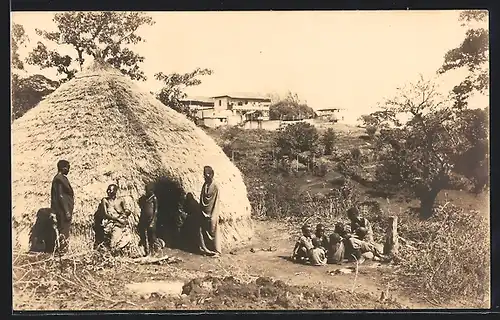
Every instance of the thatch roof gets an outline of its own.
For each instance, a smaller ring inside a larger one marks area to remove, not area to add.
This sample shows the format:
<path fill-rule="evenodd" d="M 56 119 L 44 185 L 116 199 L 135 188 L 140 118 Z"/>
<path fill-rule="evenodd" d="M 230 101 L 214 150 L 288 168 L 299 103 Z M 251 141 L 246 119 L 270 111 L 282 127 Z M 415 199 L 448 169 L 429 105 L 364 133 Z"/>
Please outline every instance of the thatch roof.
<path fill-rule="evenodd" d="M 251 208 L 241 174 L 213 140 L 184 116 L 163 105 L 147 92 L 143 92 L 131 81 L 114 68 L 96 61 L 85 71 L 80 73 L 72 80 L 64 84 L 39 104 L 13 123 L 12 128 L 13 161 L 12 178 L 13 222 L 18 235 L 33 224 L 38 209 L 50 206 L 50 183 L 56 172 L 56 162 L 61 159 L 67 159 L 71 164 L 70 180 L 75 191 L 75 201 L 74 224 L 89 230 L 93 214 L 109 183 L 119 183 L 121 195 L 127 195 L 134 204 L 135 214 L 140 214 L 135 201 L 144 193 L 145 184 L 163 177 L 178 184 L 186 193 L 191 192 L 198 198 L 203 182 L 202 170 L 204 165 L 211 165 L 215 171 L 215 178 L 221 189 L 221 214 L 220 218 L 224 247 L 229 248 L 253 235 L 250 217 Z M 26 235 L 16 239 L 24 245 Z"/>

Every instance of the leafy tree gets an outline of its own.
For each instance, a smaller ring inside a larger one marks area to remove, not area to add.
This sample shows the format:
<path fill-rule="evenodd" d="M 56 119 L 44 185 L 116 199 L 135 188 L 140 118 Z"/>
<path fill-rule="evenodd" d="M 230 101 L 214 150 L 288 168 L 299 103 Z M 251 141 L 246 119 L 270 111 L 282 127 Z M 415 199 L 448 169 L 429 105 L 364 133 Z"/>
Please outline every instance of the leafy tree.
<path fill-rule="evenodd" d="M 281 119 L 288 120 L 308 118 L 312 118 L 315 114 L 314 110 L 304 103 L 301 103 L 297 94 L 289 91 L 286 97 L 274 103 L 270 107 L 270 120 L 276 120 Z"/>
<path fill-rule="evenodd" d="M 19 24 L 13 23 L 11 35 L 11 68 L 12 66 L 11 89 L 12 98 L 11 102 L 12 108 L 11 116 L 11 121 L 17 119 L 34 106 L 45 96 L 51 93 L 59 86 L 58 82 L 50 80 L 42 75 L 36 74 L 27 77 L 17 71 L 24 71 L 24 65 L 23 60 L 20 56 L 18 51 L 20 46 L 26 44 L 29 40 L 23 26 Z"/>
<path fill-rule="evenodd" d="M 317 150 L 319 138 L 318 130 L 313 126 L 304 122 L 299 122 L 287 126 L 279 130 L 274 142 L 275 146 L 278 151 L 278 157 L 286 156 L 293 157 L 299 153 L 306 152 L 316 152 Z"/>
<path fill-rule="evenodd" d="M 35 106 L 45 97 L 57 89 L 59 85 L 59 82 L 51 80 L 42 75 L 36 74 L 23 78 L 15 74 L 12 76 L 12 121 L 20 117 L 29 110 Z"/>
<path fill-rule="evenodd" d="M 486 11 L 467 10 L 460 13 L 459 21 L 462 21 L 462 26 L 467 26 L 468 30 L 466 31 L 465 38 L 459 46 L 448 51 L 444 57 L 444 63 L 437 73 L 442 74 L 454 69 L 466 68 L 469 72 L 465 79 L 459 84 L 455 86 L 452 92 L 453 99 L 455 100 L 455 106 L 461 108 L 467 107 L 467 99 L 475 92 L 485 93 L 489 88 L 489 73 L 488 69 L 489 51 L 489 32 L 486 28 L 480 27 L 473 27 L 472 22 L 483 23 L 487 21 L 488 15 Z"/>
<path fill-rule="evenodd" d="M 187 94 L 183 91 L 188 87 L 196 86 L 202 83 L 198 77 L 205 76 L 213 74 L 213 70 L 197 68 L 195 70 L 189 73 L 181 74 L 177 73 L 167 74 L 160 72 L 154 75 L 156 80 L 163 82 L 163 88 L 155 94 L 157 99 L 161 101 L 165 105 L 181 113 L 191 116 L 191 110 L 186 106 L 181 103 L 181 100 L 187 97 Z"/>
<path fill-rule="evenodd" d="M 459 124 L 468 143 L 469 148 L 457 157 L 454 170 L 472 180 L 474 184 L 474 192 L 480 192 L 488 181 L 488 167 L 487 163 L 488 145 L 488 109 L 481 109 L 468 110 L 468 99 L 474 92 L 485 93 L 489 88 L 489 71 L 488 67 L 489 53 L 489 31 L 485 27 L 488 17 L 487 11 L 471 10 L 465 10 L 460 13 L 459 20 L 467 29 L 464 40 L 459 46 L 448 51 L 444 58 L 444 62 L 438 73 L 442 74 L 452 70 L 463 68 L 468 69 L 468 74 L 464 80 L 453 88 L 452 95 L 455 107 L 461 110 L 457 116 L 457 124 Z"/>
<path fill-rule="evenodd" d="M 23 45 L 27 42 L 29 42 L 29 39 L 25 32 L 24 28 L 21 24 L 13 23 L 11 33 L 11 64 L 12 68 L 18 69 L 20 70 L 24 70 L 24 64 L 18 52 L 19 46 Z"/>
<path fill-rule="evenodd" d="M 140 70 L 139 63 L 143 62 L 144 57 L 132 51 L 126 46 L 145 41 L 136 32 L 142 25 L 151 25 L 155 24 L 150 16 L 140 12 L 133 12 L 107 11 L 105 12 L 73 12 L 55 13 L 53 20 L 56 24 L 57 31 L 48 31 L 36 29 L 36 33 L 44 39 L 57 45 L 56 49 L 51 50 L 42 42 L 38 42 L 26 61 L 30 64 L 36 65 L 43 69 L 50 68 L 56 69 L 58 74 L 62 76 L 61 83 L 70 79 L 82 68 L 85 59 L 89 56 L 102 59 L 115 67 L 134 80 L 145 80 L 146 78 L 142 70 Z M 73 49 L 74 55 L 60 54 L 60 48 L 64 45 Z"/>
<path fill-rule="evenodd" d="M 468 149 L 469 145 L 463 134 L 463 127 L 456 124 L 459 111 L 438 94 L 433 83 L 421 78 L 418 82 L 406 87 L 399 88 L 396 97 L 386 100 L 382 107 L 388 114 L 384 121 L 392 125 L 381 131 L 381 135 L 377 140 L 377 148 L 382 164 L 378 170 L 377 175 L 380 181 L 405 187 L 415 194 L 421 203 L 420 216 L 426 218 L 432 216 L 434 203 L 439 192 L 447 186 L 456 157 Z M 396 114 L 405 114 L 410 116 L 409 121 L 404 124 L 394 121 Z"/>
<path fill-rule="evenodd" d="M 376 114 L 368 114 L 366 115 L 362 115 L 358 120 L 362 121 L 363 125 L 368 126 L 377 126 L 380 122 L 380 120 L 374 115 Z"/>
<path fill-rule="evenodd" d="M 336 140 L 336 135 L 333 129 L 329 128 L 323 133 L 322 138 L 322 142 L 324 146 L 325 154 L 326 155 L 331 155 L 333 151 L 333 147 Z"/>
<path fill-rule="evenodd" d="M 488 162 L 488 111 L 486 107 L 485 109 L 465 109 L 458 112 L 457 125 L 460 125 L 463 136 L 468 146 L 467 150 L 457 156 L 454 167 L 454 171 L 466 177 L 473 182 L 474 186 L 473 192 L 478 193 L 487 185 L 489 177 Z"/>

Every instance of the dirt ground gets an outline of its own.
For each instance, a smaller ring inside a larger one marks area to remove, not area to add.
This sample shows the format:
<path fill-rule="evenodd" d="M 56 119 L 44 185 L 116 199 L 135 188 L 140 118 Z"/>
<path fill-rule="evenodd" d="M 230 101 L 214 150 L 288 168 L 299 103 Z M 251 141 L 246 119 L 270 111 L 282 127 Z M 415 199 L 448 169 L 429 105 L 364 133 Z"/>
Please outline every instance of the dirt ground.
<path fill-rule="evenodd" d="M 57 269 L 58 260 L 53 261 L 54 267 L 47 272 L 39 261 L 51 256 L 27 256 L 29 261 L 18 259 L 14 268 L 14 310 L 97 310 L 236 309 L 366 309 L 439 308 L 422 297 L 414 296 L 398 289 L 393 283 L 395 267 L 368 261 L 359 266 L 357 276 L 353 263 L 316 267 L 292 263 L 288 260 L 294 243 L 290 226 L 283 222 L 255 221 L 256 232 L 255 239 L 250 246 L 215 257 L 207 257 L 167 248 L 156 254 L 173 256 L 183 261 L 173 264 L 156 265 L 131 263 L 123 260 L 115 266 L 100 268 L 91 267 L 81 260 L 63 260 L 61 270 Z M 200 283 L 209 278 L 210 289 L 196 290 L 182 294 L 183 284 L 192 283 L 193 278 Z M 26 276 L 27 264 L 32 274 Z"/>
<path fill-rule="evenodd" d="M 217 276 L 243 275 L 254 279 L 260 277 L 268 277 L 295 286 L 305 286 L 333 292 L 337 290 L 361 293 L 378 298 L 383 294 L 390 299 L 391 295 L 393 300 L 403 307 L 412 308 L 434 308 L 437 306 L 431 304 L 422 298 L 409 296 L 396 289 L 391 283 L 391 273 L 395 272 L 393 266 L 376 262 L 368 261 L 360 265 L 357 277 L 355 272 L 335 274 L 336 269 L 354 269 L 355 264 L 346 262 L 342 265 L 312 266 L 289 262 L 289 258 L 296 238 L 289 235 L 293 233 L 288 224 L 271 221 L 256 221 L 256 234 L 254 243 L 248 246 L 216 258 L 202 258 L 196 255 L 166 248 L 166 252 L 178 256 L 184 260 L 183 268 L 187 270 L 198 270 Z M 360 305 L 355 308 L 365 308 Z"/>

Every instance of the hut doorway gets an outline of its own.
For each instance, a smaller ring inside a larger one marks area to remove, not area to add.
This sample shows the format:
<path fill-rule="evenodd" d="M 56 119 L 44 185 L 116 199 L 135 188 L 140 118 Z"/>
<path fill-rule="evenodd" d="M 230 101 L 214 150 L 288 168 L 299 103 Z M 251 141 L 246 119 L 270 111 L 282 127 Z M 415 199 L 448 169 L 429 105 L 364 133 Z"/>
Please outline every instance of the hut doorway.
<path fill-rule="evenodd" d="M 195 249 L 197 231 L 196 226 L 196 221 L 198 216 L 199 204 L 195 196 L 191 193 L 186 193 L 178 183 L 166 178 L 162 178 L 154 183 L 154 190 L 158 203 L 157 223 L 156 232 L 157 236 L 165 241 L 169 247 L 175 247 L 190 251 Z"/>

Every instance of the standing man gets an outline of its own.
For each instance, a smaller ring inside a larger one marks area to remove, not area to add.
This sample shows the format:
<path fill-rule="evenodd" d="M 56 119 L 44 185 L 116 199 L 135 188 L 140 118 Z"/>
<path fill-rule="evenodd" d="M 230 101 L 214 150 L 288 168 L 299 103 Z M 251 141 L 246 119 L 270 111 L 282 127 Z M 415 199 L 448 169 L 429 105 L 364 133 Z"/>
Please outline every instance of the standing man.
<path fill-rule="evenodd" d="M 213 180 L 214 176 L 214 170 L 209 166 L 204 166 L 204 176 L 205 182 L 202 188 L 200 199 L 200 207 L 201 211 L 199 227 L 199 248 L 202 254 L 212 256 L 220 254 L 221 252 L 220 244 L 218 234 L 219 204 L 220 195 L 218 187 Z"/>
<path fill-rule="evenodd" d="M 52 182 L 51 193 L 51 208 L 56 216 L 57 227 L 59 234 L 59 249 L 61 253 L 64 253 L 67 249 L 74 206 L 74 193 L 70 183 L 67 177 L 70 169 L 70 163 L 66 160 L 60 160 L 57 164 L 58 173 L 57 173 Z"/>
<path fill-rule="evenodd" d="M 152 185 L 148 184 L 146 187 L 146 194 L 139 199 L 139 205 L 141 210 L 138 227 L 141 240 L 140 240 L 144 247 L 145 251 L 145 255 L 149 255 L 150 253 L 154 253 L 155 249 L 156 237 L 156 226 L 158 205 L 156 196 L 155 196 Z"/>

